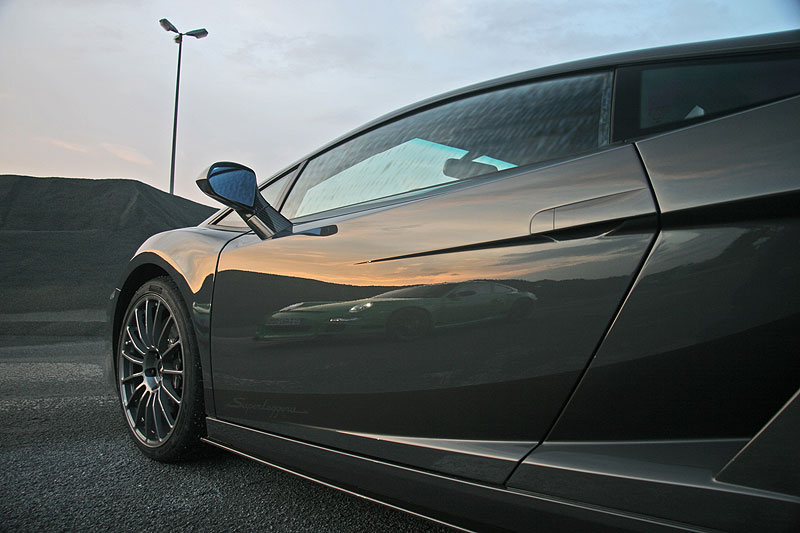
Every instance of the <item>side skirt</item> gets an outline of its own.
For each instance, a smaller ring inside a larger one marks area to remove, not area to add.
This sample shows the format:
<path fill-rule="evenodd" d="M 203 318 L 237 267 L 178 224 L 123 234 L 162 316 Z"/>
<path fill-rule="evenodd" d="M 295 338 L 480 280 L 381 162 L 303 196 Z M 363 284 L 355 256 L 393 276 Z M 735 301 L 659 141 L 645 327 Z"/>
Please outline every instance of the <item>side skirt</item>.
<path fill-rule="evenodd" d="M 525 531 L 531 530 L 608 531 L 672 531 L 677 530 L 708 531 L 681 523 L 665 521 L 529 492 L 482 484 L 413 469 L 248 428 L 208 417 L 207 422 L 208 436 L 204 442 L 338 490 L 458 529 L 488 531 L 498 530 Z"/>

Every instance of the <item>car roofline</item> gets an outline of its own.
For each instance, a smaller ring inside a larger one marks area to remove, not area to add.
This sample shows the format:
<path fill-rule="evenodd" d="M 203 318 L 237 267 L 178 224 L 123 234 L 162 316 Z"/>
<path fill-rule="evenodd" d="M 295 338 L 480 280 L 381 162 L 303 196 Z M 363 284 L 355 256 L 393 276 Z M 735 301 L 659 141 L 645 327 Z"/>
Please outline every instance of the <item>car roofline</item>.
<path fill-rule="evenodd" d="M 800 47 L 800 29 L 763 34 L 671 45 L 610 54 L 546 66 L 469 85 L 416 102 L 383 115 L 343 134 L 265 178 L 259 179 L 259 188 L 275 177 L 282 175 L 315 157 L 358 135 L 365 133 L 386 123 L 423 110 L 471 95 L 489 91 L 500 87 L 526 83 L 536 80 L 559 76 L 570 73 L 585 72 L 659 61 L 691 59 L 729 55 L 733 54 L 762 53 Z M 210 225 L 229 212 L 231 208 L 222 208 L 202 222 L 198 226 Z M 250 228 L 235 228 L 241 232 L 247 232 Z"/>
<path fill-rule="evenodd" d="M 362 134 L 383 124 L 443 103 L 501 87 L 524 83 L 575 72 L 582 72 L 635 64 L 677 59 L 688 59 L 745 53 L 754 53 L 774 51 L 800 46 L 800 29 L 773 33 L 680 44 L 616 53 L 542 67 L 473 84 L 437 95 L 405 106 L 381 116 L 345 133 L 292 163 L 270 177 L 284 173 L 310 159 L 358 135 Z"/>

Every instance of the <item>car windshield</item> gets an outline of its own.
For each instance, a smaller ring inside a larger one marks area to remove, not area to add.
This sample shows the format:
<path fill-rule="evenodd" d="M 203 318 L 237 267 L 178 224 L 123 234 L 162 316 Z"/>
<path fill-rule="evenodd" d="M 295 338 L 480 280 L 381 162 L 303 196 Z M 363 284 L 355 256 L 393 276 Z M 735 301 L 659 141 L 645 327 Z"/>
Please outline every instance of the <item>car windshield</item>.
<path fill-rule="evenodd" d="M 457 284 L 447 283 L 446 284 L 430 285 L 422 285 L 402 288 L 386 292 L 375 296 L 376 299 L 395 298 L 438 298 L 443 296 Z"/>

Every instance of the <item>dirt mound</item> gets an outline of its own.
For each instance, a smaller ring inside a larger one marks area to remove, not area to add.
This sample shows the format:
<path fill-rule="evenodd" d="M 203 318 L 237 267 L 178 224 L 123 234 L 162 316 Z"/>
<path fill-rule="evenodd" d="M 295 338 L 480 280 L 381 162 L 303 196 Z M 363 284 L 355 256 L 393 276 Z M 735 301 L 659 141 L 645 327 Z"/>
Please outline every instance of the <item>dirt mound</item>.
<path fill-rule="evenodd" d="M 171 229 L 195 225 L 211 215 L 216 209 L 165 193 L 138 181 L 117 179 L 99 180 L 60 178 L 38 178 L 10 175 L 0 175 L 0 283 L 0 313 L 21 313 L 78 309 L 99 309 L 103 307 L 124 265 L 143 241 L 152 234 Z"/>

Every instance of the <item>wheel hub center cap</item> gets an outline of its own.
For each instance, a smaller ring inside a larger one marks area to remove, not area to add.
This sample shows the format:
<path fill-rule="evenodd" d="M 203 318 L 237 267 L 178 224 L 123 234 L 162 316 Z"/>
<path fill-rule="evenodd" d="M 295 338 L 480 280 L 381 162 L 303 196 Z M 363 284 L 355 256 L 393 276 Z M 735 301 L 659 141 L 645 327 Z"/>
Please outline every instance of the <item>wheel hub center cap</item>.
<path fill-rule="evenodd" d="M 150 349 L 144 357 L 143 371 L 145 386 L 149 392 L 158 389 L 162 379 L 163 366 L 160 355 L 157 349 Z"/>

